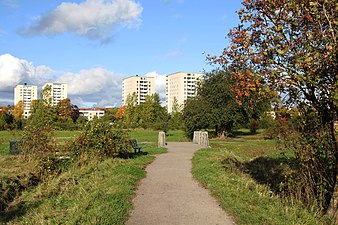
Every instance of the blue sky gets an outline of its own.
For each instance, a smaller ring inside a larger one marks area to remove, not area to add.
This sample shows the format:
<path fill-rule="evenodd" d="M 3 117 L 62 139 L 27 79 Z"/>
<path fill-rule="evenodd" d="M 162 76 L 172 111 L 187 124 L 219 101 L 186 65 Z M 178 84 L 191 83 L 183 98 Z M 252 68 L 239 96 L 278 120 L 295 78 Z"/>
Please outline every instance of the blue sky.
<path fill-rule="evenodd" d="M 91 106 L 121 106 L 121 84 L 123 78 L 137 74 L 141 76 L 154 76 L 158 78 L 157 87 L 162 99 L 164 95 L 165 75 L 180 71 L 202 72 L 213 69 L 205 62 L 206 54 L 219 55 L 227 44 L 226 36 L 230 29 L 238 24 L 238 17 L 236 13 L 241 7 L 240 0 L 215 0 L 211 1 L 173 0 L 77 0 L 69 1 L 53 0 L 34 0 L 30 1 L 18 0 L 0 0 L 0 105 L 13 104 L 13 92 L 15 85 L 25 83 L 36 85 L 40 88 L 46 82 L 68 82 L 68 95 L 72 102 L 80 107 Z"/>

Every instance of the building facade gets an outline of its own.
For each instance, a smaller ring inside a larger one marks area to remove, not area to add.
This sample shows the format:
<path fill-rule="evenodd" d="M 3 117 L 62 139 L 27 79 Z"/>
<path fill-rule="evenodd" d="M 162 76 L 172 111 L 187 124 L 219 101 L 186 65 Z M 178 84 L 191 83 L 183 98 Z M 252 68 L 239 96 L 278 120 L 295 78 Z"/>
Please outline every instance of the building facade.
<path fill-rule="evenodd" d="M 14 89 L 14 105 L 16 105 L 20 102 L 18 101 L 22 101 L 24 106 L 23 116 L 24 118 L 28 118 L 30 116 L 31 102 L 38 99 L 37 96 L 37 86 L 31 85 L 27 85 L 26 83 L 23 85 L 17 85 Z"/>
<path fill-rule="evenodd" d="M 168 112 L 168 113 L 172 113 L 174 103 L 176 98 L 177 105 L 181 107 L 183 106 L 186 99 L 196 96 L 197 87 L 199 84 L 202 78 L 202 74 L 200 73 L 184 72 L 178 72 L 176 73 L 170 74 L 166 76 L 166 104 Z"/>
<path fill-rule="evenodd" d="M 96 117 L 99 118 L 103 117 L 105 114 L 105 112 L 103 108 L 79 108 L 79 112 L 81 116 L 85 117 L 88 121 L 90 121 Z"/>
<path fill-rule="evenodd" d="M 146 96 L 149 95 L 155 94 L 155 78 L 153 77 L 132 76 L 124 79 L 123 78 L 122 85 L 122 105 L 125 105 L 128 95 L 133 95 L 131 94 L 136 93 L 137 97 L 137 104 L 139 104 L 145 102 Z"/>
<path fill-rule="evenodd" d="M 50 92 L 51 96 L 47 96 L 45 97 L 49 97 L 52 105 L 54 106 L 58 104 L 57 103 L 64 99 L 66 99 L 68 94 L 68 89 L 67 84 L 63 83 L 46 83 L 42 88 L 43 91 L 47 86 L 50 86 L 51 90 Z"/>

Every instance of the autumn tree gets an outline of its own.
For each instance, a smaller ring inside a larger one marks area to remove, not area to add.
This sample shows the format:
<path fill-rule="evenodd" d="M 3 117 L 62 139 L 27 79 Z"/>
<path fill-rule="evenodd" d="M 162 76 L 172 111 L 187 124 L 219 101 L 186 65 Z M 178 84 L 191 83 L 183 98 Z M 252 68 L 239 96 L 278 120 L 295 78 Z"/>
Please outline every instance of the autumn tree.
<path fill-rule="evenodd" d="M 338 157 L 338 147 L 334 127 L 334 123 L 337 119 L 338 106 L 337 101 L 338 83 L 337 79 L 338 63 L 337 44 L 338 26 L 338 5 L 336 0 L 250 0 L 244 0 L 242 3 L 244 7 L 238 11 L 240 21 L 239 25 L 231 30 L 229 34 L 230 42 L 229 46 L 225 48 L 222 55 L 209 57 L 210 61 L 219 65 L 231 71 L 232 79 L 236 81 L 232 88 L 240 105 L 243 98 L 253 91 L 259 90 L 261 96 L 272 91 L 280 96 L 282 100 L 281 104 L 287 105 L 291 107 L 297 107 L 299 111 L 298 124 L 295 129 L 298 134 L 293 144 L 301 169 L 299 174 L 307 186 L 309 191 L 303 194 L 312 196 L 311 202 L 318 202 L 318 206 L 325 212 L 329 207 L 335 189 L 337 193 Z M 264 90 L 259 89 L 263 83 L 268 88 Z M 337 207 L 337 200 L 333 206 Z"/>
<path fill-rule="evenodd" d="M 61 100 L 56 106 L 56 113 L 58 117 L 61 121 L 69 121 L 76 122 L 76 121 L 79 116 L 79 111 L 77 106 L 72 104 L 70 99 L 68 98 Z"/>
<path fill-rule="evenodd" d="M 252 109 L 247 109 L 238 104 L 236 97 L 232 90 L 232 81 L 230 78 L 230 74 L 226 71 L 221 70 L 217 71 L 212 71 L 211 73 L 207 73 L 199 89 L 195 98 L 188 99 L 185 104 L 183 111 L 183 119 L 186 125 L 187 134 L 191 137 L 194 131 L 199 129 L 214 128 L 218 137 L 223 137 L 228 135 L 236 124 L 240 124 L 249 119 L 249 113 L 251 117 L 254 113 L 251 111 L 255 110 L 258 118 L 260 112 L 264 111 L 264 104 L 259 105 Z"/>
<path fill-rule="evenodd" d="M 24 103 L 21 99 L 14 107 L 13 114 L 15 120 L 19 120 L 22 119 L 24 112 Z"/>

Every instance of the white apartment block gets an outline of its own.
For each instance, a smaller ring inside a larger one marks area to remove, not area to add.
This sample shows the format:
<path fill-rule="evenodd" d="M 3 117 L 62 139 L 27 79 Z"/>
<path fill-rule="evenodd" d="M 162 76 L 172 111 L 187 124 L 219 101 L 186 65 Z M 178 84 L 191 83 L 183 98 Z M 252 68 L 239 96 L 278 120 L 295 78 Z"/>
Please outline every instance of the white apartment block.
<path fill-rule="evenodd" d="M 200 73 L 184 72 L 175 72 L 177 73 L 170 74 L 166 76 L 166 104 L 168 112 L 169 113 L 171 113 L 173 108 L 174 99 L 176 98 L 179 106 L 183 106 L 186 99 L 196 96 L 197 86 L 201 80 L 202 78 L 202 74 Z"/>
<path fill-rule="evenodd" d="M 33 100 L 37 100 L 37 86 L 31 85 L 27 85 L 26 83 L 23 85 L 17 85 L 14 89 L 14 105 L 18 105 L 17 104 L 19 101 L 23 101 L 24 107 L 23 117 L 27 119 L 30 115 L 30 111 L 31 103 Z"/>
<path fill-rule="evenodd" d="M 139 104 L 145 102 L 146 96 L 149 95 L 155 94 L 155 78 L 153 77 L 136 76 L 133 76 L 123 79 L 122 84 L 122 105 L 125 105 L 128 95 L 132 95 L 134 93 L 138 94 L 137 95 L 137 104 Z"/>
<path fill-rule="evenodd" d="M 58 105 L 56 104 L 62 100 L 67 98 L 68 89 L 67 84 L 63 83 L 47 83 L 42 87 L 42 91 L 48 84 L 51 88 L 51 96 L 49 96 L 51 99 L 51 103 L 53 106 Z"/>
<path fill-rule="evenodd" d="M 105 114 L 105 113 L 104 109 L 100 108 L 79 108 L 79 111 L 80 115 L 86 118 L 87 118 L 88 121 L 90 121 L 96 117 L 99 118 L 103 117 Z"/>

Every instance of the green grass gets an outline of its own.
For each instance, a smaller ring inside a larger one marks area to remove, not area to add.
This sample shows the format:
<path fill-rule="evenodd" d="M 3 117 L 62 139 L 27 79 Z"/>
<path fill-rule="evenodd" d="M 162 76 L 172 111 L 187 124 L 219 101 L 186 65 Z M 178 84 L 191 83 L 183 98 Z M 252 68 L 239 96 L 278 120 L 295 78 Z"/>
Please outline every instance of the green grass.
<path fill-rule="evenodd" d="M 276 176 L 272 173 L 276 169 L 284 168 L 280 162 L 285 162 L 292 157 L 292 152 L 284 152 L 276 148 L 275 142 L 271 140 L 263 140 L 256 137 L 250 138 L 247 133 L 245 137 L 241 135 L 234 138 L 221 139 L 215 139 L 210 141 L 212 148 L 204 149 L 199 150 L 193 157 L 193 167 L 192 172 L 194 177 L 213 193 L 211 194 L 219 200 L 221 206 L 232 215 L 237 224 L 331 224 L 330 219 L 308 211 L 295 203 L 291 204 L 282 199 L 271 190 L 267 184 L 255 178 L 270 179 L 270 173 Z M 240 166 L 245 166 L 254 170 L 247 172 L 236 169 L 237 164 Z M 271 171 L 267 170 L 268 166 L 263 164 L 265 163 L 272 165 Z M 263 168 L 263 171 L 258 170 Z"/>
<path fill-rule="evenodd" d="M 10 147 L 9 141 L 12 140 L 18 140 L 22 137 L 21 136 L 22 131 L 18 130 L 16 131 L 0 131 L 0 156 L 7 156 L 10 154 L 9 151 L 9 145 Z M 74 140 L 74 138 L 81 132 L 79 131 L 55 131 L 54 133 L 55 139 L 57 143 L 63 143 L 65 142 Z"/>
<path fill-rule="evenodd" d="M 12 140 L 16 140 L 20 138 L 21 131 L 0 131 L 0 156 L 5 156 L 9 155 L 9 141 Z"/>
<path fill-rule="evenodd" d="M 138 142 L 150 142 L 157 143 L 158 139 L 158 135 L 159 131 L 152 130 L 136 129 L 134 130 L 130 130 L 130 136 L 131 138 L 135 138 Z M 184 131 L 176 130 L 178 131 L 169 131 L 166 135 L 166 142 L 183 142 L 188 141 L 186 137 L 185 136 Z"/>
<path fill-rule="evenodd" d="M 103 161 L 91 160 L 80 164 L 76 162 L 72 164 L 67 170 L 57 177 L 50 177 L 38 186 L 23 191 L 22 194 L 13 201 L 7 211 L 0 212 L 0 224 L 115 224 L 124 224 L 132 205 L 131 201 L 134 197 L 137 186 L 139 180 L 145 177 L 144 167 L 154 159 L 153 155 L 167 152 L 166 148 L 157 148 L 157 133 L 154 137 L 155 132 L 141 131 L 143 132 L 135 132 L 141 137 L 147 137 L 144 139 L 139 139 L 147 142 L 141 154 L 137 154 L 135 157 L 127 159 L 108 159 Z M 25 161 L 21 156 L 9 156 L 9 139 L 20 139 L 20 132 L 13 134 L 6 131 L 1 131 L 1 137 L 4 141 L 1 146 L 0 164 L 5 166 L 0 173 L 0 177 L 23 177 L 28 175 L 36 169 L 37 162 L 33 160 Z M 79 132 L 75 131 L 55 131 L 56 142 L 60 143 L 73 140 Z M 149 142 L 155 138 L 156 137 L 155 141 Z"/>
<path fill-rule="evenodd" d="M 129 159 L 109 159 L 102 161 L 92 160 L 80 166 L 76 164 L 70 167 L 67 172 L 63 173 L 54 179 L 49 179 L 35 189 L 29 190 L 25 192 L 17 199 L 13 202 L 11 207 L 8 211 L 0 213 L 0 224 L 4 223 L 11 224 L 124 224 L 128 216 L 129 211 L 132 207 L 131 199 L 135 196 L 135 192 L 139 180 L 145 177 L 146 174 L 144 170 L 145 166 L 155 159 L 151 154 L 163 153 L 165 150 L 161 148 L 149 147 L 149 155 L 138 154 L 137 157 Z"/>

